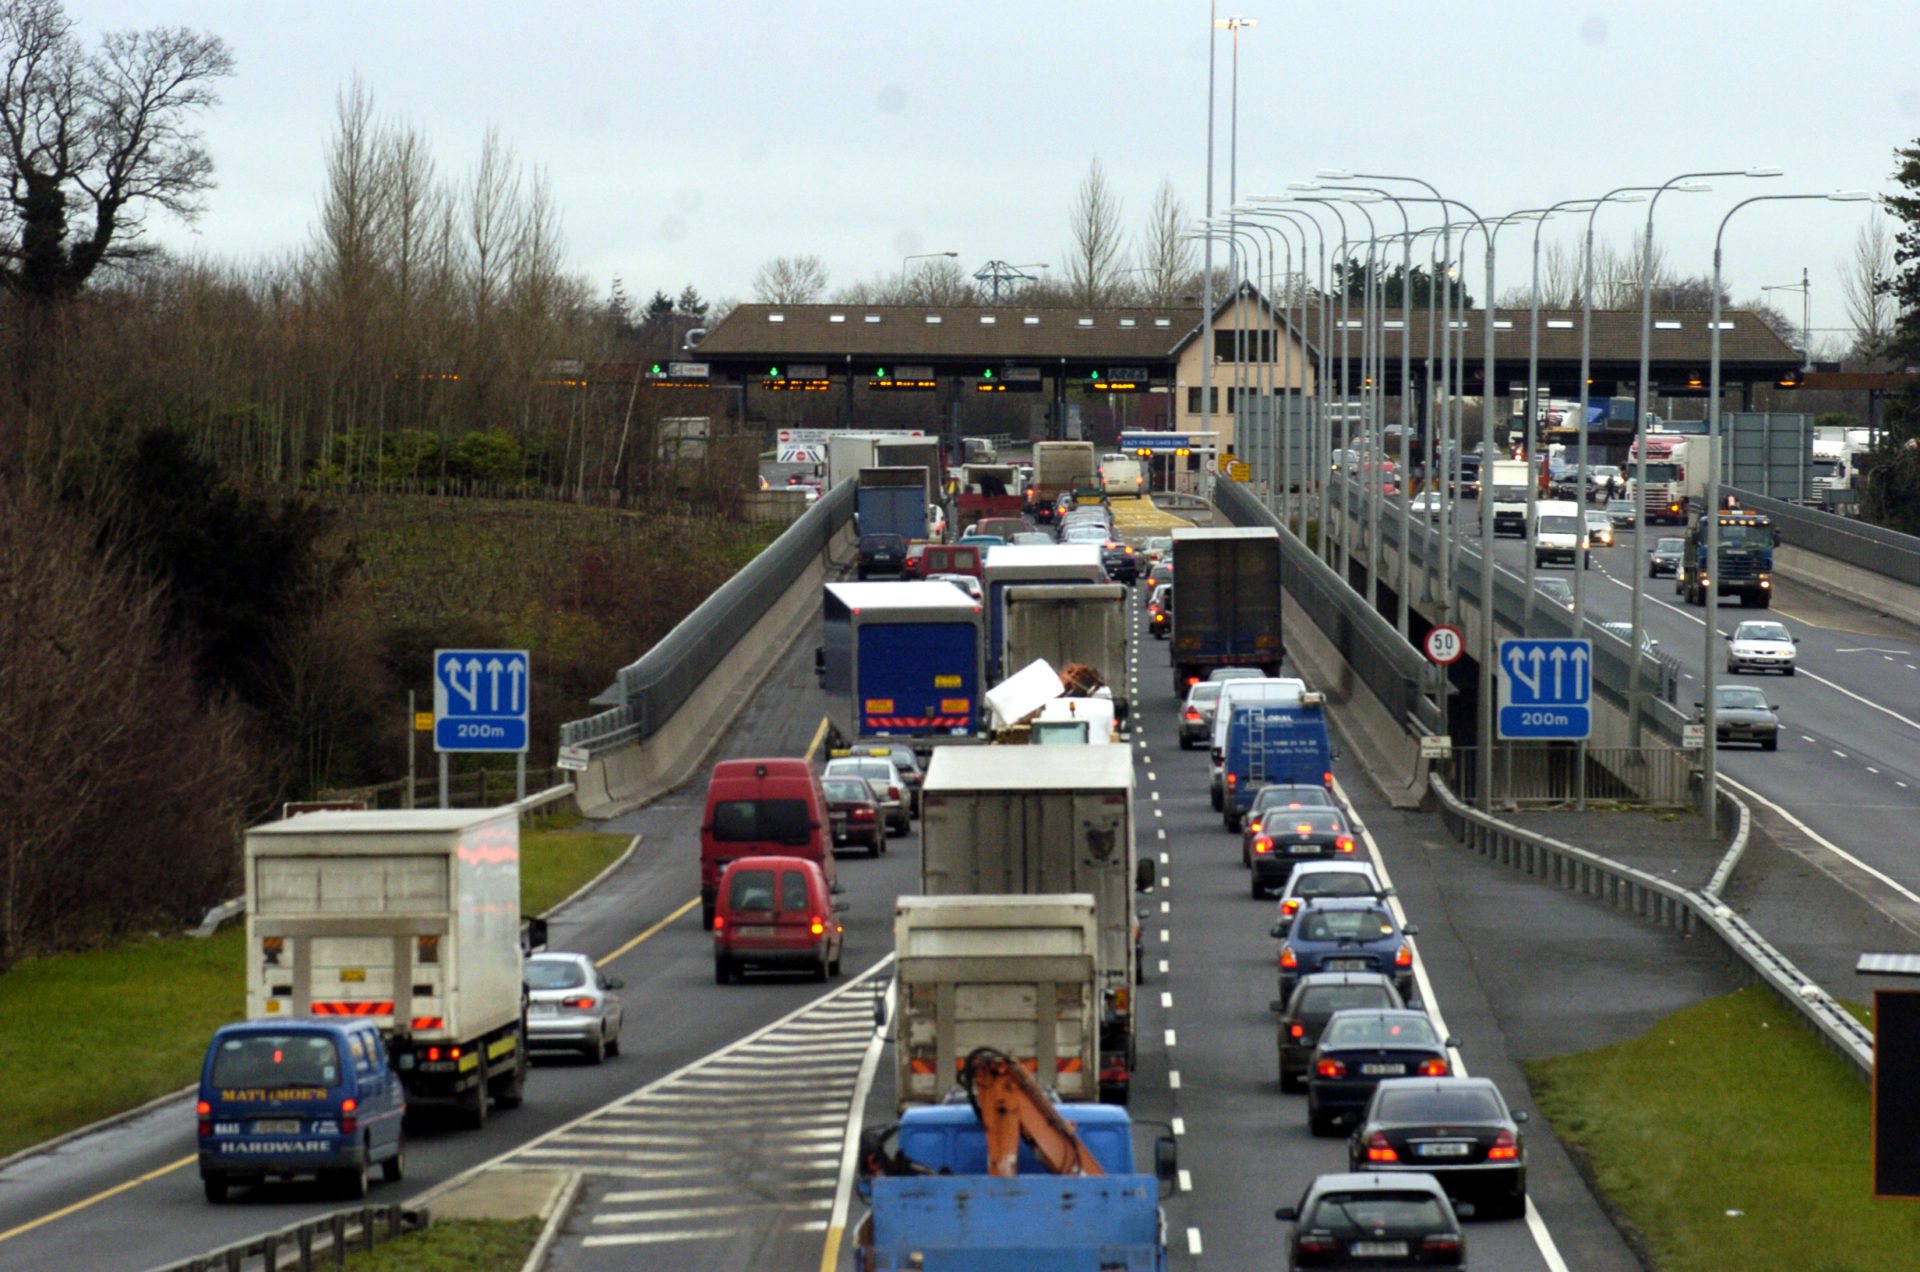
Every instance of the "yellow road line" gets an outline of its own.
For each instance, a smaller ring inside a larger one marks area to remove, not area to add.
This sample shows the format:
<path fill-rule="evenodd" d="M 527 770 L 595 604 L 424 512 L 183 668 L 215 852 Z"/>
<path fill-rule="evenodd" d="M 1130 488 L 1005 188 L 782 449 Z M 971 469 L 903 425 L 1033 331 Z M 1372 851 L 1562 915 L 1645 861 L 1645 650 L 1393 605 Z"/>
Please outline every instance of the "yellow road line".
<path fill-rule="evenodd" d="M 31 1221 L 0 1233 L 0 1243 L 76 1212 L 196 1162 L 198 1155 L 189 1155 L 171 1163 Z"/>
<path fill-rule="evenodd" d="M 831 726 L 830 718 L 824 715 L 803 758 L 812 761 L 822 745 Z"/>
<path fill-rule="evenodd" d="M 700 898 L 696 896 L 662 919 L 608 955 L 596 961 L 596 967 L 604 967 L 630 951 L 688 912 L 700 903 Z"/>
<path fill-rule="evenodd" d="M 834 1225 L 829 1228 L 820 1266 L 822 1272 L 835 1272 L 838 1266 L 838 1257 L 843 1234 L 842 1226 Z"/>

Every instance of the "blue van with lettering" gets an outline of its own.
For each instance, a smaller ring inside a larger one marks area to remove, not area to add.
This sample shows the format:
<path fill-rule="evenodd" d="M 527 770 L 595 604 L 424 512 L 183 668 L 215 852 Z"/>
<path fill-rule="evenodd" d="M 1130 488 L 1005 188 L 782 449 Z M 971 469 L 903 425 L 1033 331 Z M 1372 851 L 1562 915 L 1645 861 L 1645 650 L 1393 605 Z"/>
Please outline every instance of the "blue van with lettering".
<path fill-rule="evenodd" d="M 1268 701 L 1234 702 L 1229 695 L 1229 715 L 1222 750 L 1222 813 L 1227 830 L 1238 831 L 1256 792 L 1268 784 L 1321 785 L 1331 789 L 1332 750 L 1320 694 L 1310 691 L 1302 693 L 1297 701 Z"/>
<path fill-rule="evenodd" d="M 204 1060 L 197 1106 L 199 1168 L 208 1202 L 224 1202 L 231 1187 L 277 1178 L 315 1176 L 334 1193 L 352 1200 L 365 1197 L 370 1169 L 378 1164 L 386 1181 L 399 1181 L 405 1173 L 405 1092 L 374 1022 L 255 1021 L 223 1027 L 215 1034 Z"/>

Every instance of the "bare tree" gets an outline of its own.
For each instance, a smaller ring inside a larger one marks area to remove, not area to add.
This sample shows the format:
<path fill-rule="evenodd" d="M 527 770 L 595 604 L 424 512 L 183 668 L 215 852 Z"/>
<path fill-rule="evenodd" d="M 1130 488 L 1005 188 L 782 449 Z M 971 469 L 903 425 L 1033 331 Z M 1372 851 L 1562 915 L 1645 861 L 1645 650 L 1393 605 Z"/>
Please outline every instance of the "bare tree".
<path fill-rule="evenodd" d="M 1853 356 L 1871 361 L 1882 356 L 1893 330 L 1894 304 L 1890 291 L 1896 263 L 1893 238 L 1884 219 L 1876 215 L 1860 228 L 1856 236 L 1850 259 L 1842 264 L 1842 291 L 1848 317 L 1855 329 Z"/>
<path fill-rule="evenodd" d="M 895 303 L 932 306 L 965 306 L 977 303 L 976 289 L 973 281 L 956 260 L 941 257 L 919 261 L 901 278 Z"/>
<path fill-rule="evenodd" d="M 0 246 L 0 285 L 30 299 L 51 299 L 77 294 L 100 266 L 139 255 L 143 214 L 154 205 L 191 221 L 212 181 L 212 163 L 189 119 L 218 102 L 212 82 L 233 73 L 233 56 L 221 38 L 181 27 L 109 32 L 92 55 L 82 47 L 60 0 L 7 0 L 0 4 L 0 164 L 9 187 Z"/>
<path fill-rule="evenodd" d="M 1070 214 L 1070 230 L 1073 242 L 1067 253 L 1067 287 L 1075 304 L 1098 305 L 1108 303 L 1120 284 L 1118 265 L 1122 255 L 1121 202 L 1109 184 L 1097 156 L 1091 160 Z"/>
<path fill-rule="evenodd" d="M 1181 298 L 1192 290 L 1197 268 L 1195 247 L 1186 237 L 1191 217 L 1170 179 L 1163 179 L 1154 196 L 1141 242 L 1137 283 L 1144 303 L 1160 307 L 1171 307 L 1181 303 Z"/>
<path fill-rule="evenodd" d="M 819 300 L 827 285 L 828 271 L 818 255 L 782 256 L 766 262 L 757 270 L 752 283 L 755 300 L 760 303 L 777 304 L 810 304 Z"/>

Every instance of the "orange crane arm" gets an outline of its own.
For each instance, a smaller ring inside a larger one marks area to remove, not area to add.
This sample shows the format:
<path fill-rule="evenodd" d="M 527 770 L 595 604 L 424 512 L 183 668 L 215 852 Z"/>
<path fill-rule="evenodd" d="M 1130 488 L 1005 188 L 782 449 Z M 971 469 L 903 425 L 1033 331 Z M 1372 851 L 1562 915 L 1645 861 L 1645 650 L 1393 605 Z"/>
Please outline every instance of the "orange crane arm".
<path fill-rule="evenodd" d="M 987 1136 L 988 1174 L 998 1177 L 1017 1177 L 1019 1143 L 1024 1138 L 1052 1174 L 1096 1176 L 1104 1173 L 1094 1156 L 1022 1065 L 996 1050 L 981 1047 L 967 1057 L 960 1076 Z"/>

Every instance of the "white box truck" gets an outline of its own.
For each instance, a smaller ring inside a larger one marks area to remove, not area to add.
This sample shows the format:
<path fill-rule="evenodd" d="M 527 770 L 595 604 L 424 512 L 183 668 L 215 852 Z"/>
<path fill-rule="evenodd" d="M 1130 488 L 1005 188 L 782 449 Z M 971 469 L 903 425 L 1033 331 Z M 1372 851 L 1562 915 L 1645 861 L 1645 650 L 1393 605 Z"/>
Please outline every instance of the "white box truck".
<path fill-rule="evenodd" d="M 1022 668 L 1036 660 L 1044 660 L 1057 670 L 1078 663 L 1097 671 L 1110 692 L 1117 717 L 1125 719 L 1128 713 L 1126 587 L 1118 584 L 1008 586 L 1004 593 L 1004 643 L 1001 666 L 1011 669 Z"/>
<path fill-rule="evenodd" d="M 347 1016 L 376 1018 L 386 1036 L 410 1106 L 457 1106 L 474 1125 L 484 1124 L 490 1103 L 512 1108 L 522 1100 L 528 1065 L 525 1042 L 518 815 L 513 808 L 469 810 L 345 811 L 302 814 L 248 829 L 245 843 L 247 1016 L 252 1020 Z"/>
<path fill-rule="evenodd" d="M 1143 878 L 1137 872 L 1132 810 L 1133 766 L 1130 748 L 1110 746 L 945 748 L 935 753 L 922 788 L 922 892 L 927 896 L 984 895 L 1027 896 L 1085 892 L 1094 897 L 1099 931 L 1098 970 L 1101 1003 L 1100 1084 L 1103 1098 L 1125 1102 L 1134 1061 L 1132 995 L 1137 973 L 1139 929 L 1132 905 L 1135 890 L 1151 884 L 1151 861 Z"/>
<path fill-rule="evenodd" d="M 1496 460 L 1491 465 L 1490 485 L 1495 536 L 1511 534 L 1524 538 L 1527 534 L 1527 509 L 1530 484 L 1534 479 L 1533 463 L 1528 460 Z"/>
<path fill-rule="evenodd" d="M 895 909 L 898 999 L 895 1017 L 897 1107 L 939 1102 L 952 1088 L 958 1067 L 976 1047 L 990 1047 L 1031 1066 L 1037 1081 L 1068 1102 L 1096 1099 L 1099 1050 L 1095 901 L 1089 893 L 1033 896 L 971 895 L 900 897 Z"/>

